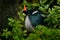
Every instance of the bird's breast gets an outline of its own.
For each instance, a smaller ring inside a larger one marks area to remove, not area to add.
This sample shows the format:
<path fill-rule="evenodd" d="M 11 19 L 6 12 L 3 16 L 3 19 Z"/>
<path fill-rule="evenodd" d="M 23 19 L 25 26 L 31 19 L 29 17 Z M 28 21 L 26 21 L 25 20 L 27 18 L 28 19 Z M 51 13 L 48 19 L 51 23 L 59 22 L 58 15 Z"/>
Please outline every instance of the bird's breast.
<path fill-rule="evenodd" d="M 25 19 L 25 27 L 30 31 L 34 30 L 34 28 L 33 28 L 28 15 L 27 15 Z"/>

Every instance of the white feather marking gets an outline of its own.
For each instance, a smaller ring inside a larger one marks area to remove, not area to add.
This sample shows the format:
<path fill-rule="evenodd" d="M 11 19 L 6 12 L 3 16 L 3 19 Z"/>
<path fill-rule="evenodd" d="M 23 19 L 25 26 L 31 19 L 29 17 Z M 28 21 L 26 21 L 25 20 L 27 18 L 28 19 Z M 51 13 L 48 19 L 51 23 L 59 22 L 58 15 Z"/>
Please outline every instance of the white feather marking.
<path fill-rule="evenodd" d="M 34 14 L 38 12 L 39 11 L 35 11 L 31 14 Z"/>
<path fill-rule="evenodd" d="M 29 16 L 26 16 L 25 22 L 25 26 L 29 31 L 33 31 L 34 29 L 31 24 L 30 19 L 29 21 Z"/>

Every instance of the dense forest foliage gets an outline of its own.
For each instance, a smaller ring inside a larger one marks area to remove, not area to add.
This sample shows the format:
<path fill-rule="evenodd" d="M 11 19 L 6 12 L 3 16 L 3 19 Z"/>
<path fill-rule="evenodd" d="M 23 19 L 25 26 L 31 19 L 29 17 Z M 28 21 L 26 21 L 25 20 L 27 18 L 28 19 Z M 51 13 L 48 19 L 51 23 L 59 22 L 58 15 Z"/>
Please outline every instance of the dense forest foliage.
<path fill-rule="evenodd" d="M 60 40 L 60 0 L 31 0 L 33 1 L 29 0 L 0 0 L 0 39 L 3 40 Z M 29 33 L 28 32 L 26 28 L 25 29 L 24 21 L 26 14 L 25 16 L 22 12 L 24 4 L 25 5 L 27 6 L 27 10 L 28 8 L 29 10 L 33 8 L 32 6 L 36 6 L 35 5 L 39 7 L 39 10 L 43 12 L 44 14 L 45 12 L 46 19 L 43 21 L 47 24 L 45 25 L 40 25 L 36 26 L 35 30 L 33 32 Z"/>

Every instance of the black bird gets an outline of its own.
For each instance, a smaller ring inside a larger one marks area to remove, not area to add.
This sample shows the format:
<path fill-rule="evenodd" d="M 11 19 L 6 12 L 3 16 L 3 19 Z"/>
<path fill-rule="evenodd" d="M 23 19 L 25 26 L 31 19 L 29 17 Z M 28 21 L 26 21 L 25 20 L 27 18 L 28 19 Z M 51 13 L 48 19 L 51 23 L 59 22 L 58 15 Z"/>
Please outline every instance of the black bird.
<path fill-rule="evenodd" d="M 45 15 L 42 14 L 44 13 L 39 10 L 38 11 L 38 7 L 33 8 L 35 9 L 29 10 L 27 9 L 25 5 L 24 6 L 24 11 L 22 11 L 26 14 L 25 21 L 25 26 L 28 30 L 29 31 L 30 31 L 34 30 L 35 27 L 40 24 L 41 25 L 45 24 L 43 23 Z"/>

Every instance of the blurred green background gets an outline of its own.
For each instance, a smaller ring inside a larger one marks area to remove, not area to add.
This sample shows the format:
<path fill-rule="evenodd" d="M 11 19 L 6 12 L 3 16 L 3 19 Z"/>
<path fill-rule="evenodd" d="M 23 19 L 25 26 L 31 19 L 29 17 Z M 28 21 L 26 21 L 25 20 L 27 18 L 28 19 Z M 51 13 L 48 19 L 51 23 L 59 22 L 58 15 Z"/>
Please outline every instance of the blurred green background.
<path fill-rule="evenodd" d="M 60 40 L 60 0 L 0 0 L 0 39 L 3 40 Z M 28 6 L 27 7 L 27 9 L 32 9 L 33 7 L 31 6 L 38 6 L 40 11 L 41 11 L 46 14 L 47 18 L 43 21 L 46 22 L 47 22 L 47 26 L 41 25 L 36 26 L 35 30 L 34 31 L 34 32 L 28 34 L 26 29 L 24 25 L 24 20 L 25 14 L 24 16 L 22 12 L 23 8 L 24 5 Z"/>

